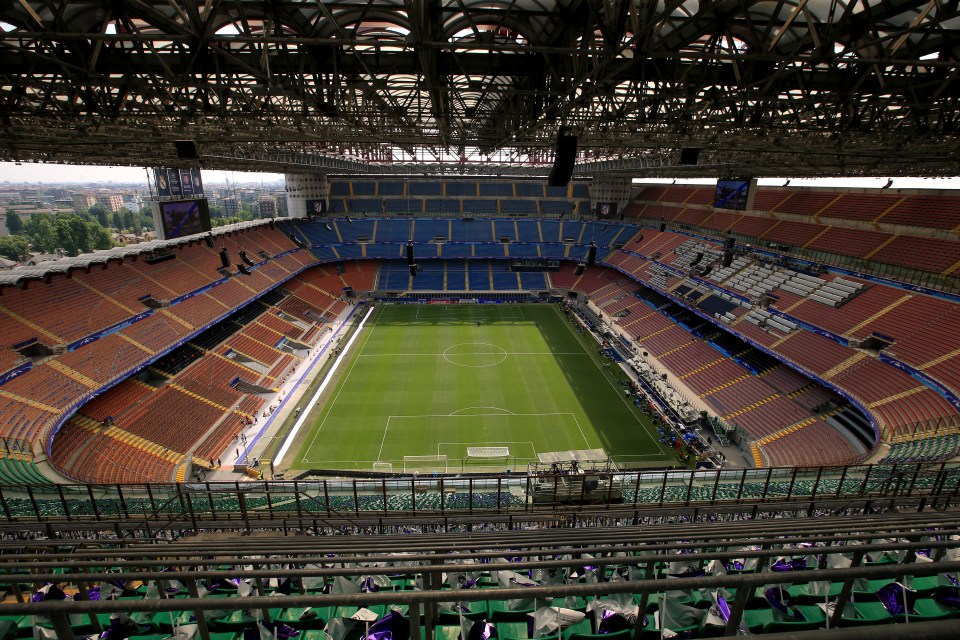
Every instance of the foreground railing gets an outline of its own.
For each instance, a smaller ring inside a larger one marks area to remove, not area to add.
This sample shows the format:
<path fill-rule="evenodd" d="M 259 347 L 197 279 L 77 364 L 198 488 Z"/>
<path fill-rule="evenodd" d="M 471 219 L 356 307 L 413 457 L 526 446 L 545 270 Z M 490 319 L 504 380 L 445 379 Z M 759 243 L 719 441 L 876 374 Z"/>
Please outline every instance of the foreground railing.
<path fill-rule="evenodd" d="M 361 608 L 374 617 L 393 616 L 392 633 L 427 640 L 454 637 L 466 620 L 458 613 L 468 605 L 490 617 L 470 616 L 469 624 L 490 622 L 500 637 L 527 637 L 527 620 L 560 602 L 572 619 L 586 620 L 574 635 L 587 640 L 610 611 L 623 616 L 616 638 L 661 638 L 668 626 L 690 638 L 789 629 L 798 614 L 806 623 L 791 630 L 843 627 L 848 632 L 879 622 L 896 622 L 893 633 L 873 627 L 874 638 L 949 637 L 937 622 L 945 619 L 955 635 L 960 612 L 956 576 L 960 569 L 960 515 L 887 513 L 880 516 L 853 516 L 718 523 L 686 523 L 639 527 L 626 524 L 589 531 L 544 529 L 437 535 L 266 536 L 255 540 L 244 537 L 192 538 L 176 544 L 145 544 L 113 539 L 0 543 L 0 580 L 18 601 L 0 606 L 4 616 L 36 616 L 30 624 L 52 627 L 61 640 L 103 630 L 103 614 L 128 614 L 155 625 L 196 625 L 199 638 L 209 638 L 211 631 L 283 624 L 338 633 L 333 619 L 356 618 Z M 40 587 L 50 583 L 77 595 L 73 600 L 48 600 Z M 781 604 L 785 619 L 763 619 Z M 560 627 L 528 637 L 552 637 L 561 633 Z M 679 605 L 688 624 L 677 629 Z M 315 609 L 315 617 L 303 617 L 306 607 Z M 602 602 L 621 605 L 604 610 Z"/>
<path fill-rule="evenodd" d="M 405 513 L 415 515 L 530 514 L 566 511 L 575 506 L 592 505 L 594 509 L 628 509 L 670 505 L 700 506 L 801 501 L 919 497 L 948 504 L 960 494 L 960 464 L 944 462 L 830 467 L 598 472 L 575 475 L 564 474 L 412 477 L 383 476 L 370 478 L 321 477 L 286 481 L 134 485 L 50 485 L 0 486 L 0 516 L 8 522 L 96 521 L 105 522 L 181 520 L 277 519 L 316 516 L 328 518 L 377 514 Z"/>

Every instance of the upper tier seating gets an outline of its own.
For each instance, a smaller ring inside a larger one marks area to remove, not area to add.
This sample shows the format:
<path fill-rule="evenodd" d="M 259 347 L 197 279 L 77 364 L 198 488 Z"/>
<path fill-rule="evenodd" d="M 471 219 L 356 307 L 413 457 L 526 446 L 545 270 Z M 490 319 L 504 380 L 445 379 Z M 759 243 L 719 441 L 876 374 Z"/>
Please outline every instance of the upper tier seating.
<path fill-rule="evenodd" d="M 760 188 L 756 193 L 753 214 L 734 214 L 710 209 L 682 208 L 689 203 L 689 188 L 676 186 L 643 187 L 629 207 L 635 217 L 644 218 L 655 224 L 662 218 L 672 222 L 699 226 L 799 248 L 823 251 L 936 273 L 951 272 L 960 259 L 960 242 L 911 234 L 910 226 L 954 230 L 960 219 L 960 197 L 886 193 L 844 193 Z M 870 223 L 881 226 L 875 230 L 844 227 L 844 220 L 856 223 Z M 777 219 L 777 212 L 808 217 L 808 221 Z M 898 225 L 886 229 L 881 225 Z"/>

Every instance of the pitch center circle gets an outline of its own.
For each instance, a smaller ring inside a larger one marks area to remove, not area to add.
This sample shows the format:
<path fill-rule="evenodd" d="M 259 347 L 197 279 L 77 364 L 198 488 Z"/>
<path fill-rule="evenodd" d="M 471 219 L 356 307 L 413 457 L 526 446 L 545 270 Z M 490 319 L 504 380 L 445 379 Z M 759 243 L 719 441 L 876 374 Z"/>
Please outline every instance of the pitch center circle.
<path fill-rule="evenodd" d="M 500 347 L 489 343 L 460 343 L 447 348 L 441 356 L 448 362 L 458 366 L 480 368 L 494 366 L 503 362 L 507 357 L 507 352 Z"/>

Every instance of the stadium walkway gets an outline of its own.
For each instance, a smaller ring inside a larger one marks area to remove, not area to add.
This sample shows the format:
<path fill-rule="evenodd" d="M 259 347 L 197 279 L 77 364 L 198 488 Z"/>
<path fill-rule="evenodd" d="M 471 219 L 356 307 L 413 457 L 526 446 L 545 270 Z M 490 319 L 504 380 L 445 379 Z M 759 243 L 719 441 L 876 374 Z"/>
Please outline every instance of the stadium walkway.
<path fill-rule="evenodd" d="M 662 373 L 667 374 L 667 382 L 693 406 L 699 411 L 706 411 L 709 416 L 717 416 L 716 411 L 703 400 L 668 368 L 654 356 L 648 355 L 645 359 Z M 751 468 L 755 466 L 737 446 L 733 445 L 724 447 L 718 444 L 714 435 L 697 426 L 694 430 L 702 440 L 706 441 L 708 437 L 712 439 L 713 443 L 712 447 L 723 454 L 726 460 L 723 467 L 744 468 Z M 631 343 L 636 344 L 612 317 L 591 301 L 588 302 L 590 310 L 602 318 L 608 328 Z M 620 367 L 634 382 L 638 382 L 638 377 L 627 363 L 619 363 Z"/>
<path fill-rule="evenodd" d="M 267 397 L 263 406 L 269 413 L 269 408 L 275 407 L 274 411 L 265 417 L 260 414 L 256 423 L 245 428 L 242 432 L 246 439 L 246 445 L 235 440 L 220 458 L 222 465 L 219 469 L 207 474 L 207 481 L 221 481 L 254 480 L 252 476 L 234 470 L 235 465 L 252 465 L 255 460 L 259 460 L 278 435 L 289 417 L 299 405 L 314 379 L 315 373 L 325 361 L 326 357 L 340 343 L 343 331 L 357 306 L 353 306 L 346 309 L 330 326 L 330 330 L 309 353 L 298 366 L 297 371 L 282 384 L 275 395 Z M 265 477 L 268 470 L 264 469 Z"/>

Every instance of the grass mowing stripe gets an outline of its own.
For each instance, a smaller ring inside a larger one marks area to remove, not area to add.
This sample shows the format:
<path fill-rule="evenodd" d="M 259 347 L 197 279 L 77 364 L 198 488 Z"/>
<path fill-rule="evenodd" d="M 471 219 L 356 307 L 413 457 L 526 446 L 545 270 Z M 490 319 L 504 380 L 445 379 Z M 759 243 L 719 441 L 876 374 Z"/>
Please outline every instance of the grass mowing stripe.
<path fill-rule="evenodd" d="M 308 450 L 311 449 L 323 426 L 332 411 L 337 399 L 345 386 L 357 362 L 376 327 L 376 323 L 382 311 L 375 308 L 373 319 L 373 323 L 363 340 L 360 347 L 352 359 L 350 367 L 343 379 L 339 381 L 335 396 L 328 401 L 324 406 L 323 420 L 314 427 L 314 435 L 309 444 L 304 448 Z"/>
<path fill-rule="evenodd" d="M 632 413 L 639 416 L 633 406 L 627 402 L 625 396 L 620 396 L 619 391 L 614 385 L 612 381 L 606 375 L 601 365 L 596 356 L 588 348 L 587 351 L 603 378 L 607 379 L 608 383 L 618 392 L 617 394 Z M 559 311 L 554 308 L 558 316 L 571 333 L 581 342 L 585 342 L 585 338 L 573 330 L 569 322 L 561 315 Z M 651 433 L 648 430 L 647 434 L 655 445 L 666 455 L 658 439 L 653 438 Z"/>

